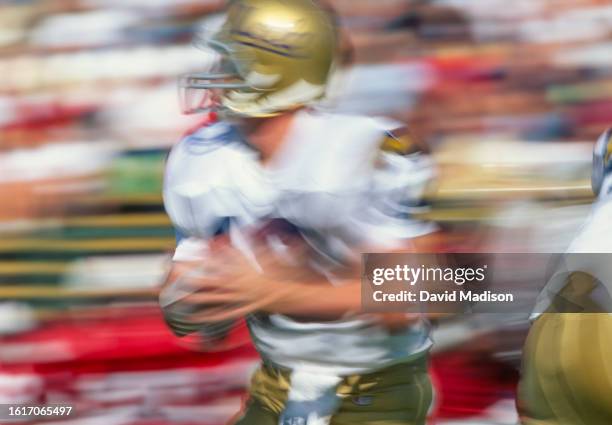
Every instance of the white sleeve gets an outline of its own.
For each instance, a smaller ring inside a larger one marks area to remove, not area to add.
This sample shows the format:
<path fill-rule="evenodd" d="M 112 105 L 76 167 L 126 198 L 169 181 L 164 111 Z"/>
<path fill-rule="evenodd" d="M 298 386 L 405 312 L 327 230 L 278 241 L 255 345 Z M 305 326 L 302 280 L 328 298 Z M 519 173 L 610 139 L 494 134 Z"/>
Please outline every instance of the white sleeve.
<path fill-rule="evenodd" d="M 197 261 L 203 259 L 208 245 L 207 240 L 215 234 L 223 220 L 215 211 L 213 201 L 207 198 L 209 183 L 218 173 L 211 165 L 211 161 L 215 161 L 215 146 L 214 141 L 209 144 L 213 147 L 206 151 L 207 145 L 199 146 L 191 140 L 190 136 L 173 147 L 166 164 L 163 193 L 165 209 L 174 227 L 182 237 L 178 238 L 177 246 L 173 257 L 173 261 Z"/>
<path fill-rule="evenodd" d="M 172 149 L 167 161 L 164 179 L 163 195 L 165 208 L 175 228 L 188 237 L 198 237 L 206 239 L 214 235 L 222 219 L 214 210 L 208 196 L 210 192 L 209 183 L 214 176 L 210 164 L 215 152 L 208 154 L 195 154 L 190 150 L 188 141 L 182 141 Z"/>
<path fill-rule="evenodd" d="M 426 155 L 421 154 L 407 155 L 399 155 L 391 153 L 382 153 L 382 165 L 374 175 L 372 191 L 362 212 L 354 223 L 366 238 L 366 243 L 376 246 L 403 246 L 408 239 L 431 233 L 437 229 L 433 223 L 416 219 L 414 215 L 415 211 L 423 208 L 422 199 L 426 189 L 435 176 L 435 170 L 431 159 Z"/>
<path fill-rule="evenodd" d="M 436 173 L 435 166 L 430 156 L 417 150 L 413 153 L 400 153 L 381 150 L 378 163 L 372 178 L 371 199 L 366 206 L 374 220 L 379 233 L 393 232 L 401 239 L 415 237 L 436 230 L 433 224 L 415 219 L 413 214 L 424 207 L 423 200 L 426 191 L 434 179 Z M 377 118 L 375 123 L 389 138 L 395 138 L 396 131 L 402 132 L 406 131 L 402 124 L 392 120 Z"/>
<path fill-rule="evenodd" d="M 173 261 L 182 262 L 187 262 L 198 261 L 203 259 L 208 248 L 208 244 L 206 240 L 199 238 L 189 237 L 191 238 L 182 238 L 178 243 L 173 256 Z"/>
<path fill-rule="evenodd" d="M 215 235 L 224 221 L 229 217 L 233 217 L 240 223 L 250 223 L 272 210 L 271 200 L 273 196 L 260 172 L 256 152 L 230 133 L 226 139 L 214 138 L 210 139 L 191 137 L 175 146 L 168 157 L 164 179 L 164 187 L 163 191 L 165 208 L 175 228 L 184 236 L 207 239 Z"/>

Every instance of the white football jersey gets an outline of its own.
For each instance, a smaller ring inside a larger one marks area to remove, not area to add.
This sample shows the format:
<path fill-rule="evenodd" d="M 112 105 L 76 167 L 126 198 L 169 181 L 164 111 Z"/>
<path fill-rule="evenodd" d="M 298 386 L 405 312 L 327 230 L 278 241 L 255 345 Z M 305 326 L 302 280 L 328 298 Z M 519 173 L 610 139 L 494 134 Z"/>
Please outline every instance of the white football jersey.
<path fill-rule="evenodd" d="M 280 219 L 293 225 L 315 250 L 332 259 L 339 261 L 356 252 L 357 247 L 369 246 L 379 250 L 406 245 L 407 240 L 436 230 L 432 224 L 412 219 L 409 213 L 411 206 L 419 202 L 425 188 L 434 175 L 430 159 L 422 155 L 400 155 L 381 151 L 381 143 L 397 124 L 388 120 L 307 110 L 297 113 L 284 143 L 272 161 L 262 166 L 258 152 L 243 139 L 237 129 L 227 123 L 219 123 L 200 129 L 174 147 L 168 159 L 164 188 L 164 200 L 167 212 L 182 237 L 175 252 L 175 261 L 204 259 L 206 241 L 225 227 L 234 246 L 256 262 L 249 248 L 249 233 L 267 221 Z M 307 365 L 339 374 L 360 373 L 392 364 L 427 350 L 431 345 L 428 326 L 424 321 L 415 325 L 402 334 L 390 334 L 371 320 L 359 319 L 321 323 L 300 323 L 278 314 L 263 318 L 255 316 L 248 319 L 254 341 L 263 358 L 279 366 L 290 368 Z"/>

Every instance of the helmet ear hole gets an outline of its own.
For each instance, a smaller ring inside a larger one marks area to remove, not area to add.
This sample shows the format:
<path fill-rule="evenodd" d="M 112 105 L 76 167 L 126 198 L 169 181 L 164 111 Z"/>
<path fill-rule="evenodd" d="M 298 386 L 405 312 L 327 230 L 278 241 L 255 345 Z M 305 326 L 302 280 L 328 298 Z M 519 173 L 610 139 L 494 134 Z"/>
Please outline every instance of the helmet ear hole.
<path fill-rule="evenodd" d="M 591 184 L 594 195 L 599 195 L 601 191 L 606 174 L 609 170 L 610 160 L 610 155 L 612 152 L 612 128 L 609 128 L 600 136 L 595 145 L 593 152 L 593 158 L 592 171 Z"/>

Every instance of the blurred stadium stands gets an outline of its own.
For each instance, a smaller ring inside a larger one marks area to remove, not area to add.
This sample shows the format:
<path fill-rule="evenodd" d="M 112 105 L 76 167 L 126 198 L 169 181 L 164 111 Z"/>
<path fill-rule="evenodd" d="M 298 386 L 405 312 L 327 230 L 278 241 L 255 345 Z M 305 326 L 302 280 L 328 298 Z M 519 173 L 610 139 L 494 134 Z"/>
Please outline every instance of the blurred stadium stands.
<path fill-rule="evenodd" d="M 174 233 L 162 208 L 161 189 L 164 159 L 170 146 L 203 118 L 179 114 L 175 80 L 180 73 L 198 70 L 208 59 L 189 44 L 199 24 L 220 11 L 221 0 L 5 0 L 0 3 L 0 402 L 72 402 L 101 423 L 119 424 L 204 423 L 219 424 L 234 411 L 255 357 L 250 347 L 203 357 L 183 349 L 164 327 L 155 306 L 155 292 L 174 244 Z M 439 0 L 333 0 L 343 27 L 353 41 L 355 68 L 341 72 L 332 89 L 332 105 L 340 109 L 389 114 L 408 123 L 414 136 L 429 146 L 439 165 L 440 180 L 430 195 L 431 207 L 417 213 L 442 223 L 448 234 L 440 250 L 560 251 L 582 219 L 591 197 L 589 183 L 591 142 L 612 122 L 612 5 L 602 0 Z M 79 418 L 66 423 L 99 423 Z"/>

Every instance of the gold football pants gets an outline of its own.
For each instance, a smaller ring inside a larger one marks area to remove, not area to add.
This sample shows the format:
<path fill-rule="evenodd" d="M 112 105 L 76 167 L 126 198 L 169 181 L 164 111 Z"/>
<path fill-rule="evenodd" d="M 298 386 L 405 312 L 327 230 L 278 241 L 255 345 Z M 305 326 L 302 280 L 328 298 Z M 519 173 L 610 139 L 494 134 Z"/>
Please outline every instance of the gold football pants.
<path fill-rule="evenodd" d="M 342 400 L 341 406 L 331 420 L 331 425 L 424 425 L 432 399 L 432 388 L 427 369 L 427 357 L 422 357 L 414 361 L 393 366 L 374 373 L 350 376 L 343 379 L 337 391 Z M 264 364 L 255 374 L 251 383 L 250 396 L 243 410 L 232 423 L 236 425 L 278 425 L 279 414 L 283 411 L 290 387 L 290 375 L 288 371 L 280 370 Z"/>
<path fill-rule="evenodd" d="M 546 313 L 539 317 L 533 325 L 528 336 L 524 350 L 522 379 L 519 385 L 518 398 L 518 405 L 523 425 L 612 425 L 612 315 L 589 313 Z"/>

